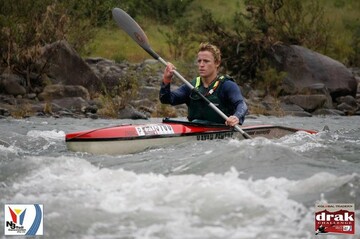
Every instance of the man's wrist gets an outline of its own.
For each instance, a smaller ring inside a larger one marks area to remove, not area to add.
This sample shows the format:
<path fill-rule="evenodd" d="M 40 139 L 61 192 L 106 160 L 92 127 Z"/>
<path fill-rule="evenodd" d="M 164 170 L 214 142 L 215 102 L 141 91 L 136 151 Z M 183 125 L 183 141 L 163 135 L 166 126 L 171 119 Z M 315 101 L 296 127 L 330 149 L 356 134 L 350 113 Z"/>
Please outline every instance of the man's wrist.
<path fill-rule="evenodd" d="M 171 78 L 170 80 L 164 77 L 163 80 L 164 84 L 168 84 L 171 83 Z"/>

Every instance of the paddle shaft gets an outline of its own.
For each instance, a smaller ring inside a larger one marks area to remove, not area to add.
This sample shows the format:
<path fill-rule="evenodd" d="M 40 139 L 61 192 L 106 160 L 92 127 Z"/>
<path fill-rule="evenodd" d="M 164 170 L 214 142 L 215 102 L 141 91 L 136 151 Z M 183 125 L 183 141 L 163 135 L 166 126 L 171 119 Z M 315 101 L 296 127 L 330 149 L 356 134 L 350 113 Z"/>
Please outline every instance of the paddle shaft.
<path fill-rule="evenodd" d="M 113 16 L 119 27 L 120 27 L 151 56 L 166 66 L 168 63 L 157 54 L 150 46 L 146 35 L 139 25 L 137 24 L 135 20 L 124 11 L 118 8 L 114 8 L 112 12 Z M 217 113 L 226 121 L 228 120 L 228 116 L 226 115 L 210 101 L 203 95 L 189 82 L 178 72 L 174 69 L 174 75 L 178 78 L 185 84 L 193 91 L 201 97 L 208 105 L 211 108 Z M 251 136 L 242 130 L 239 125 L 235 125 L 234 127 L 237 131 L 241 133 L 245 139 L 251 139 Z"/>

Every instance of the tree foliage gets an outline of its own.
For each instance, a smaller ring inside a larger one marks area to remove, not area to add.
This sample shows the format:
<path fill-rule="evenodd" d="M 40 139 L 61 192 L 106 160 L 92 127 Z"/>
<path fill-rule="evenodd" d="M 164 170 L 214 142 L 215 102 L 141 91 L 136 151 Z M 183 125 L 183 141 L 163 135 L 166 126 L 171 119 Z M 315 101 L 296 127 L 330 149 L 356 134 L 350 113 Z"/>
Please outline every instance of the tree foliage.
<path fill-rule="evenodd" d="M 185 20 L 181 19 L 176 21 L 171 25 L 167 31 L 163 31 L 160 27 L 158 30 L 164 37 L 169 49 L 171 57 L 175 60 L 186 60 L 190 53 L 194 48 L 194 41 L 196 41 L 195 33 L 189 29 L 189 25 L 190 27 L 192 22 L 186 19 Z"/>
<path fill-rule="evenodd" d="M 85 46 L 93 37 L 96 28 L 107 25 L 112 19 L 111 10 L 115 7 L 121 7 L 133 15 L 149 16 L 161 22 L 172 23 L 183 16 L 186 11 L 186 9 L 193 0 L 185 0 L 181 1 L 173 0 L 168 1 L 152 0 L 71 0 L 58 1 L 46 0 L 41 1 L 19 0 L 0 0 L 0 27 L 1 65 L 11 68 L 15 67 L 24 68 L 30 57 L 37 57 L 35 50 L 43 45 L 64 39 L 68 40 L 73 47 L 78 51 L 83 51 Z M 174 47 L 173 51 L 178 51 Z"/>
<path fill-rule="evenodd" d="M 326 52 L 330 37 L 329 25 L 323 16 L 323 11 L 320 7 L 318 2 L 314 0 L 301 1 L 293 0 L 245 0 L 246 12 L 237 11 L 233 18 L 231 28 L 218 21 L 217 23 L 210 11 L 203 11 L 198 20 L 198 31 L 203 33 L 202 40 L 206 39 L 220 47 L 223 55 L 223 63 L 225 68 L 229 70 L 231 74 L 241 81 L 256 81 L 265 82 L 269 72 L 275 72 L 270 69 L 272 66 L 269 61 L 272 50 L 272 46 L 276 43 L 281 42 L 285 44 L 293 44 L 302 45 L 318 51 Z"/>
<path fill-rule="evenodd" d="M 167 1 L 161 0 L 126 0 L 126 9 L 129 14 L 134 17 L 139 16 L 139 15 L 149 17 L 163 23 L 171 24 L 175 22 L 179 18 L 183 17 L 187 10 L 187 9 L 194 0 L 165 0 Z"/>
<path fill-rule="evenodd" d="M 46 68 L 37 65 L 36 63 L 41 55 L 41 48 L 45 45 L 60 40 L 66 39 L 77 51 L 81 52 L 94 35 L 95 31 L 95 27 L 105 25 L 111 18 L 111 9 L 120 1 L 116 0 L 68 0 L 60 1 L 44 0 L 40 1 L 20 0 L 0 0 L 0 46 L 1 50 L 0 55 L 0 66 L 4 67 L 11 71 L 14 71 L 25 76 L 27 80 L 27 87 L 31 88 L 32 83 L 36 82 Z M 31 82 L 30 73 L 37 73 L 38 77 Z"/>
<path fill-rule="evenodd" d="M 314 0 L 244 0 L 245 9 L 239 8 L 232 18 L 232 23 L 222 21 L 217 19 L 210 10 L 200 9 L 193 15 L 189 17 L 189 9 L 194 0 L 92 0 L 64 0 L 60 1 L 46 0 L 39 1 L 23 0 L 0 0 L 0 66 L 16 71 L 26 76 L 28 86 L 32 85 L 29 76 L 30 72 L 36 72 L 40 76 L 43 70 L 33 62 L 41 55 L 40 50 L 42 46 L 65 38 L 78 51 L 82 53 L 87 45 L 93 38 L 96 29 L 100 27 L 108 27 L 110 21 L 112 25 L 111 8 L 120 7 L 136 18 L 149 18 L 168 26 L 169 30 L 162 33 L 174 59 L 179 60 L 187 59 L 191 52 L 198 43 L 204 41 L 212 42 L 221 48 L 224 68 L 239 81 L 258 82 L 266 83 L 268 78 L 278 80 L 281 74 L 270 77 L 270 74 L 277 74 L 272 68 L 269 56 L 272 52 L 272 46 L 279 42 L 286 44 L 295 44 L 304 46 L 340 60 L 346 64 L 360 66 L 360 26 L 359 19 L 344 19 L 344 26 L 352 35 L 351 44 L 344 44 L 333 30 L 333 26 L 325 17 L 325 9 L 320 5 L 322 1 Z M 354 1 L 334 0 L 334 8 L 360 8 L 359 1 Z"/>
<path fill-rule="evenodd" d="M 30 72 L 39 71 L 34 64 L 41 54 L 40 47 L 48 42 L 52 42 L 65 37 L 67 30 L 67 26 L 69 22 L 69 18 L 64 14 L 64 8 L 59 7 L 49 1 L 40 2 L 24 1 L 15 0 L 13 1 L 5 1 L 1 9 L 0 18 L 0 25 L 1 33 L 0 37 L 1 47 L 1 65 L 6 67 L 12 71 L 16 71 L 26 76 L 28 86 L 30 87 Z"/>

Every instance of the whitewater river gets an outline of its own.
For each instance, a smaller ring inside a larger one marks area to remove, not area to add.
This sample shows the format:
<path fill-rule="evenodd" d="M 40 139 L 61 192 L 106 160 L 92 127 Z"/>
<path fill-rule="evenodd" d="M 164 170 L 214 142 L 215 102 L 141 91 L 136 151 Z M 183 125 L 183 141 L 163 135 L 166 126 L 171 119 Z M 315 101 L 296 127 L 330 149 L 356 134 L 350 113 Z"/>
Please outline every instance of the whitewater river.
<path fill-rule="evenodd" d="M 128 123 L 160 122 L 160 118 L 147 121 L 111 120 L 32 118 L 19 120 L 13 119 L 0 119 L 0 140 L 8 142 L 10 146 L 0 145 L 0 238 L 4 236 L 4 204 L 44 204 L 44 238 L 100 238 L 225 239 L 250 238 L 260 239 L 335 238 L 360 238 L 360 117 L 316 117 L 306 118 L 288 117 L 282 118 L 260 117 L 246 120 L 246 125 L 257 124 L 276 124 L 321 131 L 317 135 L 310 135 L 302 132 L 276 140 L 258 139 L 249 140 L 197 141 L 164 148 L 151 149 L 137 154 L 118 156 L 98 156 L 82 153 L 68 152 L 64 140 L 65 134 L 74 131 Z M 317 202 L 340 203 L 354 203 L 356 208 L 356 234 L 352 236 L 336 235 L 315 235 L 314 220 L 314 207 Z M 326 124 L 331 131 L 323 131 Z"/>

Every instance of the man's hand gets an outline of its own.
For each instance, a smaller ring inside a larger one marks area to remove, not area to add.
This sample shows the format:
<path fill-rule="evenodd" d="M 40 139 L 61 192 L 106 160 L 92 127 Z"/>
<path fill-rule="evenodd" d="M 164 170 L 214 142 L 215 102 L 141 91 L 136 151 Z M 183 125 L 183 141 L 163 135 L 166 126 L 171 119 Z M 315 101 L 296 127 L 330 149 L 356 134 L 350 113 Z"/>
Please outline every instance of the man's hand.
<path fill-rule="evenodd" d="M 174 74 L 175 66 L 171 63 L 169 62 L 166 67 L 164 71 L 163 80 L 163 81 L 165 84 L 169 84 L 171 81 Z"/>
<path fill-rule="evenodd" d="M 226 125 L 234 127 L 232 126 L 234 126 L 238 124 L 239 124 L 239 119 L 235 116 L 233 115 L 229 117 L 228 118 L 225 123 Z"/>

